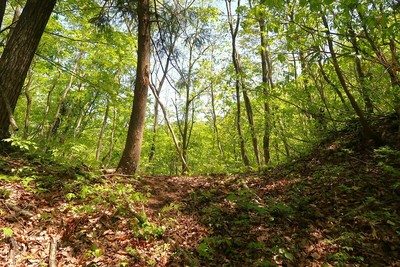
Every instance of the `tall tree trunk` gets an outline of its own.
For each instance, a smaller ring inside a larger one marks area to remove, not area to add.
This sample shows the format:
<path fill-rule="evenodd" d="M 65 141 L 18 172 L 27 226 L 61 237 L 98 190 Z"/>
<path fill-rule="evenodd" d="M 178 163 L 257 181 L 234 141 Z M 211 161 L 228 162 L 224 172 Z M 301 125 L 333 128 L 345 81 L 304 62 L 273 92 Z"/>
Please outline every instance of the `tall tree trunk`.
<path fill-rule="evenodd" d="M 155 49 L 156 55 L 160 63 L 163 74 L 161 79 L 158 84 L 157 89 L 155 84 L 151 82 L 150 87 L 154 95 L 156 100 L 154 106 L 153 138 L 152 141 L 151 150 L 149 156 L 149 161 L 150 163 L 154 161 L 156 154 L 156 144 L 158 129 L 159 105 L 159 97 L 162 88 L 167 78 L 168 69 L 171 62 L 172 56 L 177 38 L 177 35 L 170 35 L 171 41 L 167 48 L 165 42 L 161 39 L 162 44 L 163 48 L 167 55 L 165 67 L 162 66 L 162 60 L 159 51 L 156 49 L 156 45 L 153 43 Z"/>
<path fill-rule="evenodd" d="M 235 79 L 236 99 L 237 112 L 236 121 L 236 126 L 238 133 L 239 142 L 241 153 L 242 159 L 245 166 L 250 166 L 250 161 L 247 155 L 245 147 L 245 143 L 241 127 L 241 112 L 240 89 L 241 91 L 240 82 L 238 60 L 239 56 L 236 49 L 236 39 L 239 28 L 240 22 L 239 16 L 237 16 L 235 25 L 234 26 L 231 4 L 231 0 L 225 0 L 228 16 L 228 20 L 232 41 L 231 39 L 232 51 L 232 59 L 234 66 L 236 75 Z M 240 0 L 238 0 L 238 6 L 240 6 Z"/>
<path fill-rule="evenodd" d="M 23 138 L 26 139 L 28 138 L 30 121 L 30 117 L 32 105 L 32 97 L 30 93 L 29 88 L 25 88 L 24 93 L 25 93 L 26 101 L 26 110 L 24 127 Z"/>
<path fill-rule="evenodd" d="M 109 111 L 109 107 L 110 105 L 108 99 L 107 101 L 106 108 L 105 112 L 101 129 L 99 135 L 96 152 L 96 160 L 99 161 L 100 159 L 101 149 L 103 138 L 107 123 L 108 115 Z"/>
<path fill-rule="evenodd" d="M 24 87 L 24 92 L 26 99 L 27 104 L 26 105 L 25 122 L 24 127 L 23 138 L 26 139 L 28 138 L 29 130 L 30 118 L 32 103 L 32 97 L 30 93 L 30 87 L 32 83 L 32 79 L 33 75 L 32 69 L 31 69 L 28 74 L 29 76 L 27 84 Z"/>
<path fill-rule="evenodd" d="M 342 93 L 336 85 L 336 84 L 331 81 L 328 76 L 324 69 L 322 64 L 320 60 L 318 62 L 319 70 L 321 73 L 325 81 L 332 87 L 339 97 L 340 100 L 347 112 L 348 110 L 349 112 L 349 108 L 346 101 L 345 100 Z"/>
<path fill-rule="evenodd" d="M 336 130 L 336 126 L 331 113 L 325 94 L 324 88 L 322 80 L 320 80 L 310 68 L 307 68 L 309 74 L 313 80 L 314 84 L 317 89 L 320 96 L 322 102 L 323 102 L 326 112 L 327 112 L 330 119 L 333 123 L 335 127 Z M 324 110 L 320 108 L 320 112 L 315 114 L 314 116 L 317 120 L 317 121 L 321 127 L 322 125 L 323 130 L 326 130 L 326 117 L 323 112 L 324 112 Z"/>
<path fill-rule="evenodd" d="M 164 106 L 156 93 L 156 88 L 152 85 L 150 85 L 150 87 L 155 97 L 157 102 L 158 102 L 164 117 L 165 121 L 170 132 L 172 136 L 174 144 L 181 162 L 183 164 L 181 165 L 186 165 L 183 169 L 189 170 L 189 168 L 187 164 L 181 148 L 179 144 L 178 140 L 174 131 L 171 124 L 170 124 L 165 106 Z"/>
<path fill-rule="evenodd" d="M 10 125 L 11 125 L 12 132 L 15 132 L 19 130 L 19 128 L 16 122 L 14 117 L 14 113 L 12 107 L 9 102 L 6 96 L 3 92 L 0 92 L 0 97 L 4 103 L 5 103 L 7 112 L 9 116 Z M 22 12 L 22 8 L 18 5 L 15 9 L 13 18 L 12 23 L 10 26 L 10 29 L 6 39 L 7 39 L 7 43 L 8 41 L 12 35 L 13 32 L 20 17 Z"/>
<path fill-rule="evenodd" d="M 278 121 L 279 122 L 279 126 L 281 133 L 281 138 L 284 145 L 285 151 L 287 157 L 290 158 L 291 154 L 290 153 L 290 147 L 289 147 L 285 133 L 285 128 L 283 123 L 280 117 Z"/>
<path fill-rule="evenodd" d="M 355 61 L 356 70 L 358 77 L 358 81 L 360 85 L 361 89 L 361 93 L 364 99 L 364 102 L 366 110 L 368 114 L 373 114 L 374 110 L 373 109 L 373 105 L 371 100 L 369 91 L 367 87 L 368 86 L 365 81 L 365 75 L 361 65 L 360 52 L 359 54 L 360 49 L 358 44 L 356 35 L 351 25 L 349 25 L 350 41 L 353 47 L 353 49 L 355 53 L 354 61 Z"/>
<path fill-rule="evenodd" d="M 110 163 L 110 162 L 114 147 L 114 139 L 116 127 L 116 109 L 117 108 L 113 107 L 113 114 L 112 127 L 109 142 L 109 149 L 106 155 L 102 158 L 102 162 L 106 161 L 105 166 L 106 167 L 108 167 Z"/>
<path fill-rule="evenodd" d="M 80 132 L 81 131 L 81 127 L 83 120 L 85 116 L 85 114 L 90 103 L 88 102 L 87 101 L 81 109 L 80 107 L 79 115 L 75 123 L 75 126 L 73 132 L 73 137 L 76 138 Z"/>
<path fill-rule="evenodd" d="M 57 85 L 59 79 L 61 75 L 61 73 L 59 70 L 57 78 L 54 78 L 52 82 L 52 85 L 49 90 L 47 94 L 46 101 L 46 106 L 43 114 L 43 118 L 42 123 L 40 127 L 40 134 L 41 136 L 45 136 L 46 131 L 47 117 L 50 110 L 51 104 L 51 97 L 52 93 Z"/>
<path fill-rule="evenodd" d="M 22 11 L 22 10 L 21 6 L 18 5 L 15 9 L 13 18 L 12 23 L 10 26 L 8 35 L 7 36 L 7 43 L 8 41 L 12 35 L 19 19 L 21 15 Z"/>
<path fill-rule="evenodd" d="M 156 150 L 156 143 L 157 139 L 159 115 L 159 110 L 158 112 L 159 106 L 158 101 L 155 101 L 154 106 L 154 114 L 153 131 L 153 135 L 152 142 L 149 155 L 149 162 L 151 163 L 155 160 Z M 160 95 L 159 94 L 160 92 L 157 89 L 156 94 Z"/>
<path fill-rule="evenodd" d="M 246 112 L 250 128 L 250 130 L 252 138 L 252 144 L 258 167 L 260 168 L 261 164 L 260 155 L 258 147 L 258 142 L 255 127 L 253 112 L 250 99 L 247 93 L 247 89 L 245 89 L 243 85 L 242 85 L 242 90 L 244 102 L 245 104 Z"/>
<path fill-rule="evenodd" d="M 353 108 L 358 116 L 363 129 L 363 133 L 366 138 L 370 138 L 377 144 L 383 144 L 382 139 L 378 135 L 378 134 L 374 132 L 365 117 L 364 113 L 356 101 L 349 89 L 339 65 L 336 53 L 334 49 L 332 37 L 330 32 L 328 23 L 324 14 L 322 18 L 324 25 L 326 29 L 326 35 L 328 43 L 329 50 L 334 68 L 340 83 L 348 98 Z"/>
<path fill-rule="evenodd" d="M 271 160 L 270 153 L 270 145 L 271 123 L 271 114 L 269 102 L 269 92 L 268 88 L 273 89 L 274 85 L 272 78 L 272 66 L 267 45 L 266 34 L 267 33 L 266 28 L 266 24 L 264 19 L 259 19 L 260 35 L 261 48 L 260 52 L 262 69 L 262 75 L 263 91 L 265 99 L 264 102 L 264 124 L 263 147 L 263 151 L 265 164 L 269 164 Z"/>
<path fill-rule="evenodd" d="M 80 60 L 82 58 L 83 52 L 84 51 L 80 51 L 78 55 L 70 77 L 69 82 L 66 87 L 60 99 L 52 121 L 49 127 L 47 134 L 46 143 L 46 147 L 50 140 L 53 133 L 57 130 L 56 126 L 59 124 L 60 120 L 60 114 L 65 103 L 65 98 L 66 100 L 67 95 L 71 88 L 73 84 L 74 78 L 75 73 L 77 72 Z"/>
<path fill-rule="evenodd" d="M 137 72 L 132 111 L 129 124 L 128 132 L 124 150 L 118 166 L 118 171 L 129 175 L 133 174 L 138 170 L 142 144 L 145 121 L 146 108 L 149 82 L 150 66 L 150 15 L 150 7 L 149 0 L 143 0 L 137 2 L 138 29 Z"/>
<path fill-rule="evenodd" d="M 188 172 L 189 170 L 187 169 L 188 165 L 187 152 L 189 148 L 189 147 L 191 132 L 194 123 L 193 118 L 194 120 L 193 112 L 194 114 L 194 108 L 192 108 L 192 112 L 190 115 L 190 111 L 193 99 L 190 98 L 190 81 L 188 81 L 186 87 L 186 96 L 184 118 L 183 124 L 183 129 L 181 129 L 182 145 L 182 155 L 185 160 L 182 164 L 182 169 L 181 173 L 184 174 Z M 191 77 L 191 66 L 189 69 L 188 77 Z"/>
<path fill-rule="evenodd" d="M 0 101 L 0 140 L 9 136 L 8 130 L 10 123 L 9 117 L 14 111 L 19 97 L 28 71 L 44 30 L 56 3 L 56 0 L 49 0 L 45 1 L 37 0 L 28 0 L 17 24 L 5 47 L 0 59 L 0 87 L 2 98 Z M 11 109 L 7 111 L 6 105 Z"/>

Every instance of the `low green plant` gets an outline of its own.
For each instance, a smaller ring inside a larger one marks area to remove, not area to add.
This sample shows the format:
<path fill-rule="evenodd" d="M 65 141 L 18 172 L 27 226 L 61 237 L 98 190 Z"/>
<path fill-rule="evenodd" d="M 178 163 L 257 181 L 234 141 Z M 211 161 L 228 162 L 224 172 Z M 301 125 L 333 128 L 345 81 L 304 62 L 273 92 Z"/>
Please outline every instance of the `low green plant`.
<path fill-rule="evenodd" d="M 0 228 L 2 230 L 5 237 L 11 237 L 13 234 L 14 233 L 12 229 L 7 227 L 3 227 L 5 228 Z"/>
<path fill-rule="evenodd" d="M 44 212 L 41 214 L 40 215 L 40 220 L 42 220 L 47 221 L 52 219 L 53 217 L 54 216 L 50 213 Z"/>
<path fill-rule="evenodd" d="M 7 199 L 10 197 L 10 193 L 11 193 L 8 189 L 4 188 L 0 188 L 0 198 Z"/>
<path fill-rule="evenodd" d="M 165 231 L 165 226 L 159 226 L 151 222 L 147 221 L 147 218 L 146 220 L 143 224 L 137 223 L 139 224 L 134 224 L 133 228 L 134 236 L 138 238 L 142 238 L 146 240 L 150 240 L 154 238 L 158 239 L 162 237 Z"/>
<path fill-rule="evenodd" d="M 273 216 L 276 217 L 280 217 L 289 218 L 289 219 L 293 217 L 295 213 L 295 211 L 292 206 L 287 204 L 283 202 L 279 202 L 277 203 L 272 205 L 268 207 L 267 208 L 268 212 Z"/>
<path fill-rule="evenodd" d="M 350 257 L 350 255 L 345 251 L 338 251 L 340 252 L 333 253 L 328 255 L 328 260 L 335 261 L 339 262 L 339 263 L 343 262 L 347 262 Z"/>
<path fill-rule="evenodd" d="M 135 259 L 138 259 L 139 257 L 139 252 L 134 248 L 130 246 L 129 246 L 125 248 L 125 250 L 128 254 L 130 256 Z"/>
<path fill-rule="evenodd" d="M 104 253 L 102 248 L 100 248 L 97 244 L 93 244 L 90 249 L 90 250 L 87 251 L 85 255 L 87 257 L 93 257 L 97 258 L 101 257 Z"/>
<path fill-rule="evenodd" d="M 285 248 L 280 247 L 278 246 L 274 246 L 271 251 L 277 256 L 282 258 L 282 257 L 292 261 L 293 259 L 294 261 L 294 255 L 291 253 Z"/>
<path fill-rule="evenodd" d="M 22 151 L 34 152 L 38 147 L 38 145 L 34 142 L 30 140 L 24 139 L 20 137 L 16 136 L 11 137 L 6 139 L 3 139 L 3 141 L 10 143 L 12 147 L 15 147 L 21 150 Z"/>
<path fill-rule="evenodd" d="M 208 239 L 204 239 L 198 246 L 197 248 L 197 252 L 198 252 L 200 256 L 208 260 L 212 260 L 213 256 L 214 258 L 214 253 L 215 253 L 214 249 L 210 247 Z"/>
<path fill-rule="evenodd" d="M 386 175 L 396 177 L 400 177 L 400 172 L 399 168 L 400 162 L 400 151 L 398 150 L 393 149 L 387 146 L 385 146 L 374 150 L 375 154 L 375 158 L 379 159 L 378 165 L 384 172 Z"/>

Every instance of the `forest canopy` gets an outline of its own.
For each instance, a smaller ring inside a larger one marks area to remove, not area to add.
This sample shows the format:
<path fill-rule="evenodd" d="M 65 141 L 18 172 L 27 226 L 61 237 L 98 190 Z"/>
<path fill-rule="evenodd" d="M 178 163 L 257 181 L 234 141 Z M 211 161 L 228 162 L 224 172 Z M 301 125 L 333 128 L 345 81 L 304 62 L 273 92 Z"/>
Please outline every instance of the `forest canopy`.
<path fill-rule="evenodd" d="M 330 133 L 340 131 L 351 121 L 356 121 L 366 143 L 385 144 L 385 138 L 372 123 L 373 118 L 389 114 L 400 117 L 399 2 L 386 0 L 338 1 L 329 0 L 297 1 L 229 1 L 104 1 L 73 0 L 57 2 L 54 8 L 49 6 L 47 12 L 50 16 L 37 47 L 31 64 L 25 63 L 26 75 L 14 76 L 20 89 L 2 89 L 1 113 L 2 135 L 6 142 L 34 154 L 42 154 L 57 160 L 107 168 L 119 166 L 127 151 L 128 141 L 141 138 L 141 133 L 133 137 L 127 133 L 133 122 L 142 125 L 143 141 L 132 145 L 140 157 L 140 172 L 152 174 L 209 173 L 226 173 L 260 169 L 296 158 L 304 153 Z M 23 1 L 2 1 L 0 40 L 3 66 L 15 38 L 25 39 L 30 31 L 20 31 L 22 21 L 32 19 L 26 15 L 39 1 Z M 144 40 L 140 28 L 148 27 L 148 39 Z M 140 47 L 149 49 L 147 60 L 140 52 Z M 1 73 L 2 83 L 6 76 L 5 66 Z M 11 56 L 19 65 L 23 60 Z M 140 95 L 143 102 L 134 102 Z M 130 170 L 136 171 L 139 163 Z"/>

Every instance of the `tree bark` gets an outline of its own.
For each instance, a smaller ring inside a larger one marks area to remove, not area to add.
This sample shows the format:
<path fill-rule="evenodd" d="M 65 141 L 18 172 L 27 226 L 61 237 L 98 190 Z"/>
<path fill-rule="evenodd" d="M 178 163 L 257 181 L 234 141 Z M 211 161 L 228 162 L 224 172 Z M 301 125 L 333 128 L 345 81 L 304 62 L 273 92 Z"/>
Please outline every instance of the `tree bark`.
<path fill-rule="evenodd" d="M 21 6 L 18 5 L 15 9 L 13 19 L 11 25 L 9 27 L 9 32 L 7 36 L 7 43 L 8 41 L 12 35 L 18 21 L 21 15 L 22 11 L 22 10 Z"/>
<path fill-rule="evenodd" d="M 45 1 L 37 0 L 28 0 L 17 24 L 5 47 L 0 59 L 0 88 L 3 98 L 0 102 L 0 140 L 9 136 L 8 129 L 10 124 L 9 115 L 6 106 L 8 102 L 13 113 L 19 97 L 28 71 L 44 30 L 56 3 L 56 0 L 49 0 Z"/>
<path fill-rule="evenodd" d="M 96 152 L 96 160 L 99 161 L 100 159 L 101 148 L 104 134 L 106 128 L 108 116 L 109 111 L 109 107 L 110 105 L 108 99 L 107 101 L 106 108 L 105 112 L 101 129 L 99 135 Z"/>
<path fill-rule="evenodd" d="M 241 153 L 242 159 L 245 166 L 250 166 L 250 161 L 247 155 L 245 147 L 245 143 L 241 127 L 241 108 L 240 93 L 240 89 L 239 66 L 237 65 L 239 56 L 236 49 L 236 39 L 240 23 L 239 16 L 237 17 L 235 26 L 233 22 L 233 17 L 231 7 L 231 0 L 225 0 L 228 15 L 228 19 L 230 30 L 232 41 L 231 40 L 232 50 L 232 59 L 235 69 L 236 76 L 235 80 L 236 98 L 237 113 L 236 116 L 236 126 L 238 133 L 239 142 Z M 240 4 L 240 0 L 238 0 L 238 7 Z"/>
<path fill-rule="evenodd" d="M 131 175 L 135 173 L 138 170 L 142 144 L 145 121 L 146 107 L 149 83 L 150 65 L 150 7 L 149 0 L 143 0 L 137 2 L 138 30 L 138 53 L 137 73 L 134 93 L 133 106 L 129 124 L 128 132 L 124 150 L 117 169 L 121 173 Z"/>
<path fill-rule="evenodd" d="M 156 145 L 158 129 L 159 117 L 158 119 L 159 110 L 158 112 L 159 106 L 158 101 L 155 101 L 154 106 L 154 112 L 153 131 L 153 135 L 152 142 L 149 155 L 149 162 L 151 163 L 155 160 L 156 150 Z M 159 96 L 160 90 L 157 89 L 155 93 Z M 158 88 L 161 89 L 161 87 Z"/>
<path fill-rule="evenodd" d="M 274 85 L 272 78 L 272 66 L 271 61 L 268 50 L 266 36 L 266 27 L 264 19 L 259 19 L 260 34 L 261 50 L 260 54 L 261 58 L 262 72 L 262 80 L 263 86 L 262 86 L 265 99 L 264 102 L 264 124 L 263 147 L 263 151 L 265 164 L 269 164 L 271 160 L 270 153 L 270 147 L 271 119 L 271 114 L 269 102 L 269 92 L 268 88 L 273 89 Z"/>
<path fill-rule="evenodd" d="M 114 139 L 116 127 L 116 109 L 117 108 L 113 107 L 113 114 L 112 127 L 109 141 L 110 145 L 109 144 L 109 149 L 106 155 L 102 158 L 102 162 L 106 161 L 105 166 L 106 167 L 108 167 L 109 166 L 113 151 L 114 147 Z"/>
<path fill-rule="evenodd" d="M 42 123 L 40 127 L 40 134 L 41 136 L 45 136 L 46 131 L 47 117 L 50 110 L 51 104 L 51 97 L 52 93 L 57 85 L 59 79 L 61 75 L 61 73 L 59 70 L 57 78 L 54 78 L 52 82 L 52 85 L 49 90 L 47 94 L 46 101 L 46 106 L 43 114 L 43 118 Z"/>
<path fill-rule="evenodd" d="M 33 74 L 31 69 L 29 72 L 29 76 L 28 81 L 24 88 L 24 92 L 26 99 L 27 103 L 26 105 L 25 122 L 24 127 L 23 138 L 26 139 L 28 138 L 30 121 L 30 117 L 32 105 L 32 97 L 30 91 L 30 87 L 32 83 L 32 78 Z"/>

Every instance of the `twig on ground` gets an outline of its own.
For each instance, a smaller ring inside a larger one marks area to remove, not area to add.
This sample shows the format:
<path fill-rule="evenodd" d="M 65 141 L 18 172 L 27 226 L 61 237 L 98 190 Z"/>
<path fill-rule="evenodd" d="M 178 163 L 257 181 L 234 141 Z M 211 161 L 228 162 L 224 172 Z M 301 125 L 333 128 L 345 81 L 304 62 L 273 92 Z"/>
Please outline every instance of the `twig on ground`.
<path fill-rule="evenodd" d="M 18 245 L 16 241 L 13 237 L 9 237 L 8 240 L 10 244 L 10 250 L 8 255 L 9 265 L 10 267 L 14 267 L 16 263 L 16 258 L 15 260 L 16 255 L 18 252 Z"/>
<path fill-rule="evenodd" d="M 5 206 L 9 209 L 14 211 L 23 216 L 28 217 L 32 217 L 35 215 L 30 212 L 26 210 L 20 208 L 16 205 L 10 202 L 3 202 Z"/>
<path fill-rule="evenodd" d="M 50 243 L 49 254 L 49 267 L 57 267 L 56 259 L 57 247 L 57 241 L 55 237 L 51 237 Z"/>

